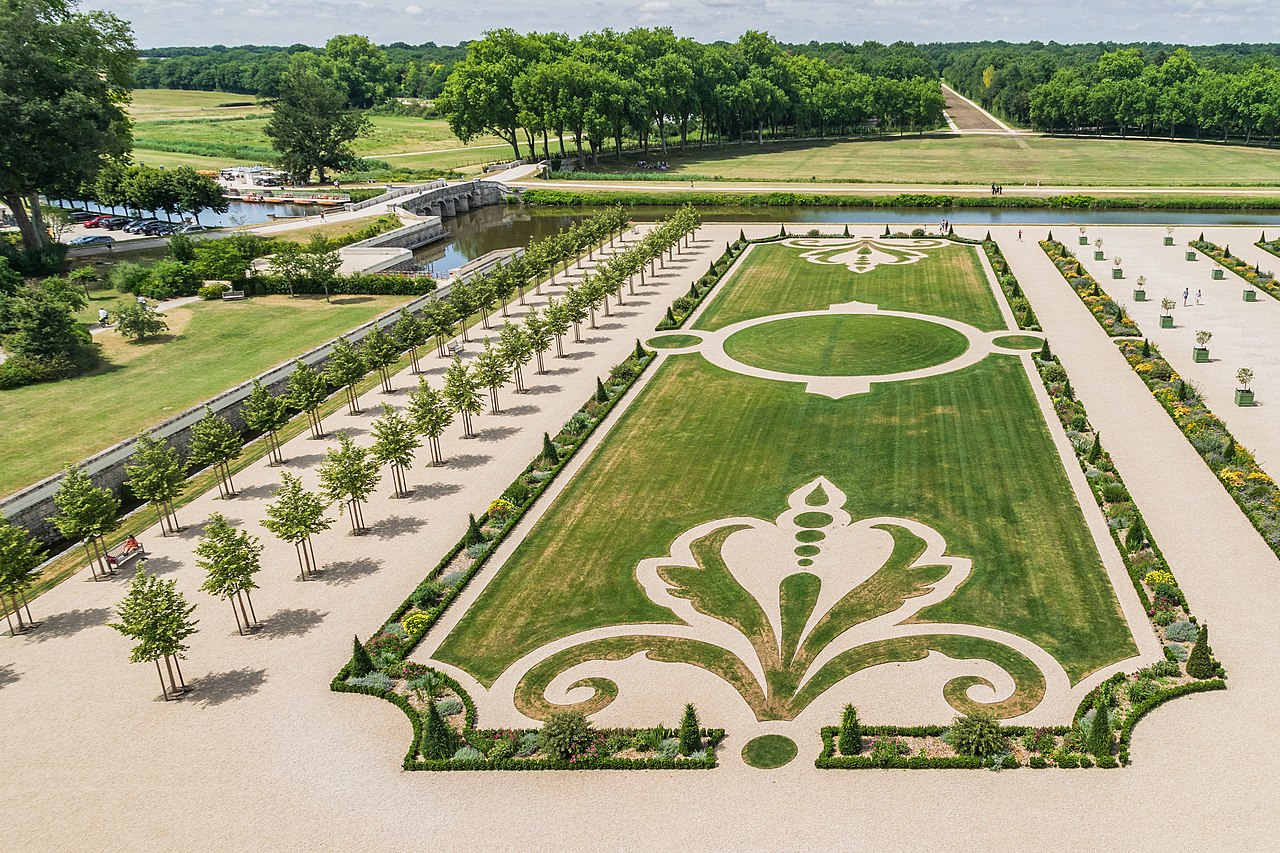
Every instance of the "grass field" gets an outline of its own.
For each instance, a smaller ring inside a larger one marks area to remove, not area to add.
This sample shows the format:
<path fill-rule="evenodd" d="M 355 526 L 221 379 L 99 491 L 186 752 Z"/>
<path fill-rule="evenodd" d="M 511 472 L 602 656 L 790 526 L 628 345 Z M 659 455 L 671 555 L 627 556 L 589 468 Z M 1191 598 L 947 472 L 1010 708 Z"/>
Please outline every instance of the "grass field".
<path fill-rule="evenodd" d="M 0 494 L 8 494 L 154 424 L 405 302 L 404 298 L 359 296 L 336 299 L 331 305 L 318 298 L 263 297 L 239 303 L 200 302 L 169 312 L 169 336 L 140 344 L 129 344 L 112 331 L 97 337 L 106 364 L 90 374 L 66 381 L 0 391 Z"/>
<path fill-rule="evenodd" d="M 867 375 L 910 371 L 947 362 L 963 354 L 968 346 L 966 337 L 952 329 L 916 319 L 867 315 L 835 315 L 784 319 L 747 328 L 729 337 L 725 343 L 725 352 L 735 360 L 759 368 L 793 374 L 833 376 Z"/>
<path fill-rule="evenodd" d="M 740 515 L 771 520 L 786 508 L 786 495 L 823 475 L 848 495 L 844 507 L 853 518 L 908 517 L 944 534 L 948 553 L 973 559 L 972 575 L 948 598 L 920 612 L 915 621 L 964 623 L 1006 630 L 1032 640 L 1060 661 L 1073 681 L 1136 650 L 1019 358 L 995 354 L 966 370 L 915 381 L 877 385 L 870 393 L 834 400 L 806 393 L 799 384 L 774 382 L 727 372 L 694 354 L 669 356 L 598 448 L 496 574 L 434 655 L 489 684 L 524 654 L 552 640 L 607 625 L 674 622 L 674 614 L 650 601 L 636 580 L 637 562 L 666 554 L 677 536 L 699 524 Z M 969 247 L 948 247 L 909 267 L 882 267 L 861 276 L 809 263 L 810 280 L 792 268 L 795 248 L 754 247 L 748 264 L 722 287 L 706 317 L 715 328 L 743 318 L 812 308 L 833 296 L 894 303 L 893 308 L 994 321 L 999 310 Z M 801 706 L 848 671 L 886 661 L 919 659 L 931 648 L 995 659 L 1019 680 L 1011 712 L 1038 703 L 1044 681 L 1022 656 L 989 641 L 943 636 L 856 649 L 843 655 L 829 680 L 817 679 L 795 698 Z M 910 569 L 914 536 L 895 537 L 894 558 L 837 608 L 851 623 L 890 610 L 938 576 L 935 569 Z M 669 582 L 704 584 L 696 597 L 700 613 L 723 608 L 746 635 L 760 619 L 734 605 L 734 583 L 717 581 L 714 541 L 699 560 L 705 571 Z M 652 657 L 697 662 L 749 693 L 739 670 L 713 645 L 684 640 L 666 644 Z M 794 575 L 783 584 L 782 648 L 800 660 L 814 650 L 793 649 L 796 620 L 785 615 L 815 593 Z M 648 638 L 601 641 L 603 656 L 625 655 Z M 537 690 L 523 684 L 523 701 L 535 704 Z M 840 628 L 819 622 L 810 637 Z M 787 716 L 795 705 L 765 714 Z"/>
<path fill-rule="evenodd" d="M 1065 186 L 1111 186 L 1280 185 L 1280 149 L 1138 139 L 1076 139 L 1030 135 L 1013 137 L 983 135 L 977 136 L 889 137 L 880 140 L 790 143 L 763 146 L 732 145 L 725 148 L 668 152 L 672 171 L 633 173 L 635 157 L 624 157 L 622 164 L 602 158 L 600 171 L 628 172 L 628 177 L 655 177 L 673 180 L 794 181 L 944 184 L 948 183 Z"/>
<path fill-rule="evenodd" d="M 200 91 L 135 90 L 129 112 L 134 119 L 135 157 L 149 165 L 190 165 L 203 169 L 271 160 L 273 152 L 264 131 L 271 109 L 253 104 L 252 96 Z M 464 144 L 452 132 L 443 119 L 422 119 L 404 116 L 371 116 L 372 131 L 355 142 L 354 147 L 359 156 L 377 158 L 383 155 L 412 154 L 388 160 L 393 167 L 449 169 L 501 160 L 510 156 L 510 149 L 498 137 L 482 135 Z"/>

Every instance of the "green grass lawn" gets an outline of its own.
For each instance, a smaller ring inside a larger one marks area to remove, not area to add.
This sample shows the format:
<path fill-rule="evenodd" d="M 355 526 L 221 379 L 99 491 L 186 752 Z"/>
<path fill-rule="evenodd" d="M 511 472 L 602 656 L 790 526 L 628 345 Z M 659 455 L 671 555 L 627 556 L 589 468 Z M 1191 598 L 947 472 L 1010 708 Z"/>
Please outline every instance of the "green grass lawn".
<path fill-rule="evenodd" d="M 699 317 L 695 329 L 715 330 L 745 320 L 790 311 L 823 310 L 834 304 L 857 301 L 878 305 L 881 309 L 918 312 L 952 317 L 987 332 L 1004 328 L 1003 318 L 986 283 L 982 264 L 972 249 L 958 244 L 929 250 L 928 258 L 913 264 L 879 266 L 871 273 L 852 274 L 843 264 L 816 264 L 802 258 L 798 250 L 779 244 L 768 243 L 752 246 L 733 279 L 733 286 L 724 289 Z"/>
<path fill-rule="evenodd" d="M 743 760 L 751 766 L 762 769 L 772 769 L 783 766 L 795 758 L 799 750 L 794 741 L 782 735 L 770 734 L 755 738 L 745 744 L 742 751 Z"/>
<path fill-rule="evenodd" d="M 748 328 L 734 334 L 725 341 L 725 352 L 737 361 L 764 369 L 802 375 L 842 376 L 898 373 L 941 364 L 962 355 L 969 347 L 965 336 L 948 327 L 909 318 L 868 315 L 828 315 L 785 319 Z"/>
<path fill-rule="evenodd" d="M 0 495 L 10 493 L 140 431 L 407 301 L 400 297 L 342 297 L 327 305 L 322 298 L 263 297 L 239 303 L 200 302 L 169 312 L 170 336 L 141 344 L 127 343 L 112 331 L 98 337 L 106 363 L 91 374 L 60 382 L 0 391 Z"/>
<path fill-rule="evenodd" d="M 490 684 L 523 654 L 560 637 L 607 625 L 673 622 L 674 614 L 649 600 L 634 577 L 639 560 L 665 555 L 676 537 L 698 524 L 739 515 L 771 520 L 786 508 L 786 495 L 823 475 L 848 495 L 845 508 L 854 519 L 900 515 L 927 524 L 946 536 L 949 553 L 972 558 L 973 573 L 950 598 L 921 612 L 916 621 L 966 623 L 1006 630 L 1034 641 L 1060 661 L 1073 681 L 1137 651 L 1019 358 L 994 354 L 973 367 L 943 376 L 875 386 L 870 393 L 834 400 L 806 393 L 800 385 L 755 379 L 721 370 L 695 354 L 669 356 L 571 482 L 503 565 L 434 655 Z M 988 316 L 996 309 L 993 294 L 957 271 L 969 269 L 947 249 L 912 266 L 880 268 L 864 275 L 843 274 L 846 287 L 897 298 L 896 308 L 949 315 Z M 714 304 L 719 325 L 740 317 L 813 308 L 836 290 L 837 268 L 809 265 L 809 288 L 784 276 L 789 248 L 753 249 L 756 263 L 777 259 L 771 305 L 762 291 L 763 268 L 753 276 L 747 268 L 724 284 Z M 869 613 L 911 594 L 926 578 L 899 567 L 865 590 L 873 599 L 850 601 L 849 610 Z M 885 660 L 917 659 L 929 648 L 972 650 L 975 644 L 944 636 L 851 655 L 845 671 Z M 691 649 L 687 641 L 683 654 L 734 681 L 733 666 L 711 648 Z M 896 279 L 905 274 L 927 282 L 957 275 L 951 311 L 937 286 L 903 289 Z M 1019 703 L 1036 694 L 1036 684 L 1024 682 L 1015 653 L 1006 668 L 1020 680 Z M 809 596 L 802 583 L 791 594 Z"/>
<path fill-rule="evenodd" d="M 876 183 L 941 183 L 1027 185 L 1139 185 L 1162 186 L 1197 185 L 1280 185 L 1280 149 L 1138 139 L 1073 139 L 1031 135 L 1014 137 L 982 136 L 893 137 L 857 141 L 785 143 L 760 147 L 751 144 L 692 150 L 682 154 L 674 148 L 665 156 L 673 171 L 633 175 L 737 181 L 850 181 Z M 597 171 L 634 172 L 634 155 L 619 163 L 603 158 Z"/>

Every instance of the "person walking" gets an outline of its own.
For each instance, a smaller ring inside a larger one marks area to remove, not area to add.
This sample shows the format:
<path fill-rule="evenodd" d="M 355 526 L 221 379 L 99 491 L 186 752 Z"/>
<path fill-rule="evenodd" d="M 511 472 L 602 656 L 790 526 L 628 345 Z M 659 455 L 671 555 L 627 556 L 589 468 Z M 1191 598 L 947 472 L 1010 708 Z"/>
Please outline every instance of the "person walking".
<path fill-rule="evenodd" d="M 1185 308 L 1188 305 L 1189 293 L 1189 288 L 1185 288 L 1183 296 L 1183 304 Z"/>
<path fill-rule="evenodd" d="M 1019 229 L 1017 233 L 1017 240 L 1021 242 L 1023 238 L 1023 234 L 1022 229 Z"/>
<path fill-rule="evenodd" d="M 1198 287 L 1196 297 L 1196 305 L 1202 305 L 1202 292 Z"/>

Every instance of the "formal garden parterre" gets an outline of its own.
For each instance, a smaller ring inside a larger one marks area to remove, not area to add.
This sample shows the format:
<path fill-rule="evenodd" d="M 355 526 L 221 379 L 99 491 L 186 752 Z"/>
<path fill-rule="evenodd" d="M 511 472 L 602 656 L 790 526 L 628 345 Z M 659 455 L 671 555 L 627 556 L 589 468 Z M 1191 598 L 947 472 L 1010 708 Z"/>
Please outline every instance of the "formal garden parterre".
<path fill-rule="evenodd" d="M 726 515 L 725 523 L 694 524 L 681 539 L 687 544 L 685 569 L 659 565 L 665 561 L 682 562 L 674 545 L 670 557 L 653 559 L 667 550 L 652 542 L 648 547 L 652 573 L 674 598 L 662 599 L 649 584 L 637 589 L 635 569 L 631 578 L 615 568 L 604 578 L 572 573 L 569 578 L 552 578 L 542 566 L 583 564 L 583 558 L 575 553 L 584 529 L 594 533 L 593 542 L 623 540 L 633 553 L 646 554 L 644 542 L 654 536 L 649 530 L 637 536 L 600 517 L 591 508 L 605 506 L 604 515 L 623 516 L 608 493 L 611 483 L 626 482 L 638 493 L 631 498 L 643 502 L 663 497 L 670 507 L 672 496 L 685 496 L 677 512 L 705 519 L 710 510 L 697 507 L 700 498 L 714 504 L 717 499 L 695 483 L 727 474 L 715 450 L 694 451 L 680 464 L 698 469 L 698 460 L 710 460 L 715 471 L 695 478 L 694 484 L 679 482 L 675 475 L 658 478 L 658 485 L 646 488 L 640 481 L 653 475 L 631 475 L 638 460 L 662 458 L 662 431 L 650 425 L 661 421 L 687 442 L 691 436 L 714 436 L 714 428 L 679 422 L 690 406 L 675 405 L 681 394 L 666 377 L 692 371 L 700 387 L 711 388 L 711 398 L 723 401 L 746 396 L 755 411 L 762 405 L 761 391 L 783 392 L 784 401 L 769 401 L 769 411 L 776 419 L 784 409 L 813 407 L 815 399 L 800 400 L 767 382 L 748 391 L 743 377 L 713 369 L 695 355 L 676 353 L 667 357 L 634 403 L 627 408 L 567 486 L 530 530 L 429 660 L 441 662 L 441 668 L 473 690 L 485 691 L 501 678 L 515 691 L 510 696 L 522 713 L 533 719 L 557 720 L 576 713 L 593 713 L 611 702 L 621 689 L 613 680 L 597 676 L 579 680 L 576 685 L 592 687 L 592 699 L 566 703 L 548 689 L 558 674 L 593 660 L 623 660 L 644 651 L 651 660 L 691 663 L 716 673 L 735 687 L 760 719 L 790 719 L 851 672 L 886 661 L 919 659 L 932 648 L 962 659 L 986 659 L 997 663 L 1014 682 L 1014 694 L 1002 701 L 975 702 L 967 690 L 976 685 L 993 686 L 982 676 L 953 679 L 943 691 L 950 705 L 978 720 L 991 709 L 1001 716 L 1014 716 L 1034 709 L 1044 697 L 1046 681 L 1041 662 L 1029 660 L 1024 653 L 987 637 L 947 635 L 945 628 L 935 635 L 923 629 L 904 636 L 883 638 L 828 655 L 829 672 L 801 685 L 805 666 L 823 654 L 824 646 L 853 625 L 892 613 L 905 599 L 935 593 L 957 563 L 970 562 L 948 556 L 953 545 L 917 519 L 888 523 L 897 513 L 883 512 L 877 532 L 887 534 L 884 566 L 868 568 L 870 587 L 847 594 L 820 620 L 816 607 L 823 592 L 814 562 L 824 545 L 831 545 L 852 526 L 833 516 L 851 505 L 845 492 L 823 474 L 791 494 L 794 541 L 801 542 L 792 557 L 805 571 L 784 576 L 776 606 L 733 573 L 733 549 L 725 546 L 734 535 L 747 532 L 775 538 L 784 518 L 774 525 L 758 520 L 767 514 Z M 1184 608 L 1185 604 L 1162 562 L 1137 520 L 1137 510 L 1120 494 L 1123 490 L 1095 435 L 1091 441 L 1082 409 L 1074 411 L 1069 386 L 1046 346 L 1034 361 L 1054 399 L 1054 406 L 1079 454 L 1087 476 L 1118 485 L 1110 489 L 1111 502 L 1094 492 L 1118 544 L 1130 539 L 1132 546 L 1122 554 L 1142 603 L 1168 625 L 1179 624 L 1162 661 L 1130 679 L 1122 671 L 1084 695 L 1073 726 L 1055 732 L 1051 742 L 1041 737 L 1038 750 L 1024 750 L 1021 754 L 1031 766 L 1080 766 L 1091 722 L 1101 714 L 1109 732 L 1154 699 L 1164 699 L 1198 683 L 1183 674 L 1176 661 L 1188 656 L 1188 645 L 1196 636 Z M 883 266 L 866 279 L 866 289 L 851 281 L 847 267 L 843 285 L 836 279 L 821 284 L 816 295 L 804 277 L 797 246 L 756 245 L 733 274 L 733 284 L 712 302 L 680 344 L 699 340 L 698 332 L 754 314 L 765 317 L 772 315 L 764 293 L 776 294 L 785 307 L 834 302 L 836 297 L 859 297 L 878 303 L 899 299 L 904 307 L 916 307 L 912 301 L 945 305 L 947 301 L 928 286 L 913 295 L 900 279 L 904 269 L 918 263 L 927 271 L 929 255 L 904 263 L 904 256 L 887 247 L 849 241 L 854 251 L 867 250 L 884 252 Z M 1133 637 L 1116 604 L 1116 594 L 1102 570 L 1096 546 L 1090 540 L 1077 512 L 1051 534 L 1063 542 L 1076 542 L 1074 560 L 1064 560 L 1053 583 L 1070 585 L 1076 598 L 1090 598 L 1095 612 L 1069 614 L 1066 619 L 1082 619 L 1095 627 L 1086 632 L 1071 632 L 1073 641 L 1065 643 L 1042 623 L 1051 617 L 1024 593 L 1023 608 L 1038 615 L 1031 619 L 1006 618 L 999 625 L 1007 623 L 1062 658 L 1062 670 L 1072 684 L 1101 667 L 1132 658 L 1135 650 Z M 995 330 L 1009 328 L 980 268 L 973 261 L 972 248 L 943 244 L 929 249 L 963 271 L 952 274 L 958 302 L 947 307 Z M 983 615 L 983 601 L 994 595 L 1010 595 L 1010 588 L 996 583 L 997 590 L 981 590 L 991 579 L 965 585 L 966 596 L 948 594 L 920 602 L 926 622 L 956 615 L 977 624 L 992 621 Z M 706 615 L 732 628 L 747 645 L 716 645 L 696 636 L 678 636 L 678 632 L 651 636 L 617 623 L 619 619 L 677 626 L 670 615 L 677 612 L 686 620 Z M 1053 450 L 1042 419 L 1033 442 L 1019 448 L 1018 458 L 1041 454 L 1039 474 L 1022 479 L 1060 492 L 1058 499 L 1079 507 L 1062 473 L 1062 460 Z M 1002 380 L 1005 398 L 1021 383 L 1029 415 L 1041 419 L 1021 364 L 1007 356 L 991 356 L 971 371 L 982 374 L 982 381 Z M 692 289 L 689 299 L 702 299 L 727 266 L 744 248 L 740 240 Z M 452 561 L 469 549 L 484 557 L 490 552 L 479 540 L 463 541 L 425 583 L 435 597 L 440 595 L 439 578 Z M 506 532 L 500 500 L 496 526 L 492 511 L 484 523 L 475 525 L 480 538 Z M 406 679 L 387 693 L 421 726 L 405 697 L 411 690 Z M 389 622 L 380 637 L 400 635 L 412 645 L 407 628 L 419 629 L 421 621 L 415 624 Z M 791 430 L 826 413 L 810 408 L 784 421 Z M 1006 270 L 995 279 L 1005 293 L 1020 293 L 1017 280 Z M 591 602 L 607 602 L 629 608 L 612 616 L 602 614 Z M 335 681 L 335 689 L 360 689 L 346 670 Z M 547 643 L 547 638 L 564 637 L 576 626 L 581 642 Z M 963 515 L 943 513 L 948 529 L 964 526 Z M 1003 261 L 994 243 L 983 243 L 994 266 Z M 804 460 L 808 465 L 841 457 L 829 451 Z M 502 671 L 521 656 L 523 676 Z M 531 601 L 524 592 L 532 574 L 539 596 Z M 769 466 L 756 463 L 755 476 L 768 483 Z M 655 357 L 638 347 L 635 358 L 642 360 L 641 368 Z M 535 614 L 554 610 L 569 626 Z M 497 764 L 486 757 L 478 766 L 496 767 L 507 758 L 504 747 Z M 575 488 L 591 492 L 592 501 L 575 501 Z M 418 673 L 422 664 L 403 661 L 403 644 L 395 657 Z M 946 484 L 930 478 L 928 487 L 946 495 Z M 547 467 L 545 452 L 531 467 L 534 474 Z M 749 262 L 763 257 L 776 259 L 754 271 Z M 1098 762 L 1105 766 L 1116 761 L 1108 738 L 1108 753 Z M 501 642 L 487 638 L 498 625 L 504 626 Z M 1035 317 L 1024 310 L 1016 319 L 1033 326 Z M 856 397 L 826 402 L 834 407 L 858 402 Z M 904 409 L 918 408 L 899 402 L 894 411 L 900 422 Z M 976 545 L 970 546 L 985 559 L 1000 559 Z M 626 436 L 627 452 L 618 453 L 619 436 Z M 874 398 L 895 386 L 883 386 L 866 396 Z M 744 664 L 744 648 L 750 648 L 756 659 Z M 612 739 L 612 749 L 626 749 L 621 737 Z M 767 505 L 765 495 L 752 496 L 755 506 Z M 815 367 L 830 356 L 814 352 Z M 920 565 L 930 559 L 940 563 L 931 570 Z M 1127 758 L 1127 738 L 1121 742 L 1121 758 Z M 838 763 L 829 766 L 861 766 L 868 762 Z M 734 483 L 736 490 L 749 493 L 749 485 Z M 586 596 L 573 593 L 583 587 L 593 587 Z M 412 748 L 406 766 L 419 760 Z M 959 598 L 962 606 L 948 605 L 948 598 Z M 673 605 L 664 615 L 658 601 Z M 693 606 L 680 611 L 679 598 Z M 415 607 L 407 601 L 400 617 Z M 896 500 L 905 505 L 911 499 L 901 494 Z M 600 477 L 600 466 L 608 467 L 608 477 Z M 1030 500 L 1024 492 L 1017 495 L 1023 504 Z M 537 646 L 546 644 L 550 650 L 544 655 Z M 559 457 L 559 436 L 552 455 Z M 1155 583 L 1163 594 L 1152 597 Z M 1008 488 L 1011 483 L 999 479 L 999 487 Z M 989 368 L 1007 364 L 1014 370 Z M 966 395 L 973 396 L 975 388 L 965 388 Z M 976 267 L 977 275 L 962 272 Z M 607 628 L 611 617 L 618 627 Z M 740 446 L 744 436 L 733 436 Z M 1007 761 L 1001 752 L 997 764 Z M 990 421 L 992 409 L 983 410 Z M 822 435 L 830 442 L 830 430 Z M 521 649 L 537 653 L 521 655 Z M 972 385 L 982 384 L 971 376 Z"/>

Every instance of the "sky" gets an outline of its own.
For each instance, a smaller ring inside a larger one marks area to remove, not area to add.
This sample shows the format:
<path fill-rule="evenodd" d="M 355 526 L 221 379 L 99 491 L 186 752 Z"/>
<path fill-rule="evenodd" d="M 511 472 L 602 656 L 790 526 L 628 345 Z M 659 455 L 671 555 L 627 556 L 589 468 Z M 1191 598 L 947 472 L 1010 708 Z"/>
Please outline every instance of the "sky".
<path fill-rule="evenodd" d="M 336 33 L 360 33 L 381 44 L 393 42 L 452 44 L 479 37 L 483 30 L 506 26 L 521 31 L 559 31 L 573 35 L 606 27 L 665 26 L 700 41 L 733 40 L 746 29 L 762 29 L 784 42 L 833 41 L 964 41 L 993 39 L 1071 42 L 1107 41 L 1156 41 L 1197 44 L 1267 40 L 1265 21 L 1274 21 L 1277 0 L 984 0 L 617 0 L 449 0 L 138 0 L 84 0 L 82 7 L 108 10 L 132 23 L 139 47 L 223 44 L 321 44 Z"/>

